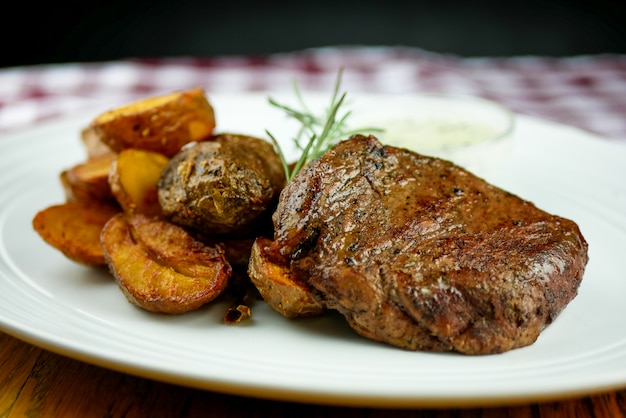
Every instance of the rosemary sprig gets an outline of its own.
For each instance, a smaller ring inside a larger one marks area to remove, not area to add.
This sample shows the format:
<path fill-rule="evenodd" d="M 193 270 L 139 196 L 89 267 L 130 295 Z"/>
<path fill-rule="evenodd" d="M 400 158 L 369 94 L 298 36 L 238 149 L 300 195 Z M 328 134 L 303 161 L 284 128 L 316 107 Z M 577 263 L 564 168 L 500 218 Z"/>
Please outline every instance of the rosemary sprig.
<path fill-rule="evenodd" d="M 272 141 L 281 159 L 287 180 L 291 180 L 298 172 L 302 168 L 315 159 L 319 157 L 341 140 L 358 133 L 370 132 L 371 133 L 383 131 L 377 128 L 369 128 L 347 129 L 347 119 L 351 114 L 350 110 L 340 115 L 340 109 L 346 98 L 346 92 L 340 93 L 341 79 L 344 70 L 340 68 L 329 106 L 324 115 L 320 117 L 314 115 L 304 101 L 296 80 L 293 85 L 295 95 L 302 109 L 298 109 L 279 103 L 271 98 L 267 99 L 271 105 L 285 111 L 288 117 L 298 120 L 301 125 L 293 140 L 296 148 L 302 152 L 292 168 L 286 160 L 285 156 L 276 138 L 267 129 L 266 132 Z"/>

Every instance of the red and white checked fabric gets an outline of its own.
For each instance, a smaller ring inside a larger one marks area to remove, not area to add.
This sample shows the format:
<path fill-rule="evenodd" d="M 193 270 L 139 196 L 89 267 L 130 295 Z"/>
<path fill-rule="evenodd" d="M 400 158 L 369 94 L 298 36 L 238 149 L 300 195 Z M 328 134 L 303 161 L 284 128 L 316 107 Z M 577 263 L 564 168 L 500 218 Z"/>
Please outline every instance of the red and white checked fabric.
<path fill-rule="evenodd" d="M 557 58 L 527 56 L 500 58 L 467 58 L 438 54 L 413 48 L 361 47 L 330 47 L 257 57 L 230 56 L 207 58 L 167 58 L 88 63 L 74 63 L 5 68 L 0 70 L 0 135 L 31 126 L 40 121 L 103 105 L 117 106 L 139 98 L 197 86 L 205 87 L 208 95 L 214 92 L 277 91 L 291 89 L 295 79 L 303 90 L 320 90 L 330 92 L 334 85 L 339 68 L 345 68 L 341 86 L 346 92 L 397 93 L 448 93 L 480 96 L 499 102 L 517 112 L 575 126 L 598 134 L 610 139 L 626 142 L 626 55 L 603 55 Z"/>

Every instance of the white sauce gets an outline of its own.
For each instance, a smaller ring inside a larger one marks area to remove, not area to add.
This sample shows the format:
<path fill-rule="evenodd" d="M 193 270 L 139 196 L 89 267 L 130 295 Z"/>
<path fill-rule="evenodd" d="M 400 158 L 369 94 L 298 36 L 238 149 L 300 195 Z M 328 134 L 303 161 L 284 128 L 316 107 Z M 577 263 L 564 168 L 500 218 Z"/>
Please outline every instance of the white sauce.
<path fill-rule="evenodd" d="M 385 132 L 380 135 L 385 143 L 395 146 L 410 149 L 419 152 L 444 150 L 474 144 L 497 136 L 497 130 L 485 123 L 456 120 L 437 119 L 415 120 L 407 118 L 386 121 L 381 124 L 385 127 Z"/>
<path fill-rule="evenodd" d="M 394 146 L 411 150 L 422 154 L 441 158 L 452 161 L 478 175 L 484 177 L 490 177 L 495 173 L 510 151 L 512 143 L 509 136 L 500 140 L 493 140 L 502 134 L 502 129 L 483 121 L 471 121 L 459 119 L 446 119 L 442 117 L 435 117 L 419 119 L 406 118 L 387 119 L 375 125 L 384 128 L 384 132 L 376 135 L 383 143 Z"/>
<path fill-rule="evenodd" d="M 513 138 L 514 114 L 507 109 L 495 103 L 483 99 L 459 96 L 425 95 L 400 95 L 383 98 L 376 98 L 367 103 L 363 103 L 361 109 L 355 109 L 351 118 L 354 127 L 370 126 L 384 129 L 384 132 L 374 133 L 383 143 L 415 151 L 422 154 L 449 160 L 483 177 L 495 176 L 512 149 Z"/>

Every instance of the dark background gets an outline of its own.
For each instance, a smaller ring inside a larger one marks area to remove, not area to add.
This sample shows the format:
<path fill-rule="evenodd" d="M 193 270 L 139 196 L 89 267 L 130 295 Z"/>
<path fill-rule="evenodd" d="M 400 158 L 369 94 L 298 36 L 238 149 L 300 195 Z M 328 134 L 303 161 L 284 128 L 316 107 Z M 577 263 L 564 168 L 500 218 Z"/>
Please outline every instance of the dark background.
<path fill-rule="evenodd" d="M 333 45 L 372 45 L 413 46 L 436 52 L 470 56 L 538 55 L 555 56 L 607 53 L 626 53 L 626 0 L 520 0 L 430 1 L 383 0 L 323 0 L 270 3 L 241 1 L 79 0 L 62 0 L 44 3 L 15 2 L 13 11 L 5 12 L 0 32 L 3 42 L 0 63 L 1 67 L 43 63 L 179 56 L 211 57 L 217 55 L 264 54 Z"/>

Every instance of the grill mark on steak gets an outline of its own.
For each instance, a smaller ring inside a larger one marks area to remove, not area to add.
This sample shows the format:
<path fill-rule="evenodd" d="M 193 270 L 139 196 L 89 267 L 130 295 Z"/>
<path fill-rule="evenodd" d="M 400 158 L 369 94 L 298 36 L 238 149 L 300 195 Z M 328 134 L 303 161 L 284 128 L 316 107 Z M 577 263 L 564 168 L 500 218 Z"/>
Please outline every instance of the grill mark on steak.
<path fill-rule="evenodd" d="M 340 311 L 356 332 L 368 338 L 410 350 L 453 351 L 469 354 L 498 353 L 533 343 L 543 328 L 553 321 L 577 293 L 587 260 L 587 244 L 574 221 L 543 212 L 533 204 L 488 183 L 450 162 L 383 145 L 374 137 L 356 136 L 339 144 L 303 169 L 283 190 L 274 218 L 274 240 L 268 247 L 268 254 L 310 287 L 314 296 L 323 307 Z"/>

